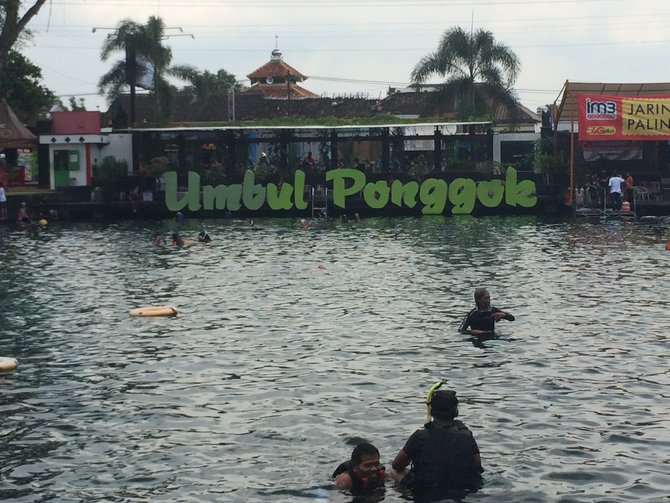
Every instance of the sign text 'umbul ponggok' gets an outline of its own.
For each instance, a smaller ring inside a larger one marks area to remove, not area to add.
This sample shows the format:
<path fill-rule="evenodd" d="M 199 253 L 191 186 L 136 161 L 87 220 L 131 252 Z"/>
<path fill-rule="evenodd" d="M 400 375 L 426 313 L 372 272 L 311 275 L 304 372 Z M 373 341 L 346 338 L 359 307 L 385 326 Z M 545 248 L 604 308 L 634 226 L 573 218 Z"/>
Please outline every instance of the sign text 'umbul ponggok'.
<path fill-rule="evenodd" d="M 471 214 L 477 200 L 485 207 L 494 208 L 503 203 L 514 207 L 518 206 L 527 208 L 536 206 L 535 183 L 530 180 L 518 181 L 516 169 L 508 167 L 504 181 L 497 179 L 477 182 L 468 178 L 458 178 L 449 183 L 441 179 L 429 178 L 421 182 L 412 181 L 404 183 L 396 180 L 390 184 L 385 180 L 366 183 L 365 173 L 355 169 L 336 169 L 325 172 L 325 182 L 332 182 L 332 202 L 337 207 L 346 209 L 346 198 L 362 193 L 363 200 L 370 209 L 382 209 L 390 204 L 399 207 L 414 208 L 418 203 L 422 203 L 421 213 L 426 214 L 442 214 L 447 204 L 451 203 L 451 214 Z M 180 211 L 186 208 L 191 211 L 222 209 L 236 211 L 242 208 L 251 211 L 260 209 L 266 202 L 271 210 L 306 210 L 309 204 L 305 198 L 305 172 L 297 169 L 294 176 L 294 184 L 284 183 L 279 187 L 271 182 L 265 186 L 255 183 L 254 173 L 248 169 L 241 184 L 201 186 L 199 173 L 188 172 L 188 186 L 185 194 L 179 196 L 177 182 L 177 172 L 165 172 L 166 186 L 165 202 L 169 211 Z"/>

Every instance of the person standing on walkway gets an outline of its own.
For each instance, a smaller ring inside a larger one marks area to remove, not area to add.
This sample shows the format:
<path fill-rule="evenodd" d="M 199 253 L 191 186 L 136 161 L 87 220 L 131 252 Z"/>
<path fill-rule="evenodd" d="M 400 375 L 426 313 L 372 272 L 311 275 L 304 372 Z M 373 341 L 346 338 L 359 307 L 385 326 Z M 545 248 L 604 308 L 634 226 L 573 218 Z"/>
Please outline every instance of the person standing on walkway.
<path fill-rule="evenodd" d="M 630 172 L 627 172 L 627 175 L 625 181 L 626 196 L 626 200 L 632 205 L 633 204 L 634 196 L 634 182 L 633 177 Z"/>
<path fill-rule="evenodd" d="M 5 190 L 4 185 L 1 181 L 0 184 L 0 220 L 7 220 L 7 199 Z"/>
<path fill-rule="evenodd" d="M 612 207 L 613 211 L 619 211 L 621 208 L 621 203 L 622 187 L 626 183 L 624 179 L 617 173 L 609 179 L 608 184 L 609 188 Z"/>

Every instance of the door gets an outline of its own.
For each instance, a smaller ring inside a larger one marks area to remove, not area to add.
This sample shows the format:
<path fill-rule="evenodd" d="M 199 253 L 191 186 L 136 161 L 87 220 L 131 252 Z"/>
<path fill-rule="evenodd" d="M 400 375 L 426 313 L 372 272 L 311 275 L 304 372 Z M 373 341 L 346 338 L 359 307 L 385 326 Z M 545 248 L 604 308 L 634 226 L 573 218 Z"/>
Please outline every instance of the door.
<path fill-rule="evenodd" d="M 54 150 L 54 180 L 55 188 L 70 186 L 71 171 L 79 171 L 79 152 L 76 150 Z"/>

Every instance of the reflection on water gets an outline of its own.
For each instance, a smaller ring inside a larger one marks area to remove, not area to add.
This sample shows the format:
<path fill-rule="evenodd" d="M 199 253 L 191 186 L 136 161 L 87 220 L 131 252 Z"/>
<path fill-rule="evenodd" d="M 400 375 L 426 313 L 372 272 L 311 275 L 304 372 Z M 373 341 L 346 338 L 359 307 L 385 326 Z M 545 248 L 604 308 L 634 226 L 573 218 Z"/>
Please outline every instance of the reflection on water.
<path fill-rule="evenodd" d="M 0 356 L 18 357 L 21 365 L 16 373 L 0 374 L 0 450 L 0 499 L 15 501 L 352 501 L 330 488 L 329 475 L 361 438 L 377 444 L 387 465 L 409 435 L 426 419 L 422 400 L 431 383 L 443 378 L 459 392 L 461 417 L 475 433 L 486 469 L 484 487 L 466 501 L 662 501 L 670 493 L 667 335 L 670 283 L 667 279 L 670 221 L 661 219 L 636 222 L 547 222 L 532 218 L 429 218 L 317 223 L 308 230 L 296 229 L 290 220 L 259 220 L 255 230 L 235 220 L 187 222 L 180 231 L 191 238 L 206 227 L 215 242 L 176 248 L 149 245 L 153 232 L 171 232 L 174 222 L 60 225 L 41 229 L 0 228 Z M 516 322 L 501 324 L 497 339 L 479 340 L 456 333 L 462 317 L 472 306 L 476 286 L 489 286 L 494 304 L 515 314 Z M 129 318 L 130 308 L 162 304 L 177 305 L 181 314 L 174 318 Z M 389 485 L 383 501 L 399 502 L 405 499 Z"/>

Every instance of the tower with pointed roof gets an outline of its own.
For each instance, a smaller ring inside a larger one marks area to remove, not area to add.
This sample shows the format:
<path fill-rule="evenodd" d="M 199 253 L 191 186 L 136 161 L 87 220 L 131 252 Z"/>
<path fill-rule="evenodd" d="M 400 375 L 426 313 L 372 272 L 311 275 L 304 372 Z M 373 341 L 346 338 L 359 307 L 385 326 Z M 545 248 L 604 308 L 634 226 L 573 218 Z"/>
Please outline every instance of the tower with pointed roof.
<path fill-rule="evenodd" d="M 277 47 L 272 51 L 270 61 L 247 75 L 251 83 L 250 87 L 243 90 L 242 92 L 249 93 L 262 93 L 266 98 L 287 99 L 318 98 L 318 96 L 310 91 L 297 84 L 307 80 L 306 76 L 285 62 L 283 60 L 282 53 Z"/>

